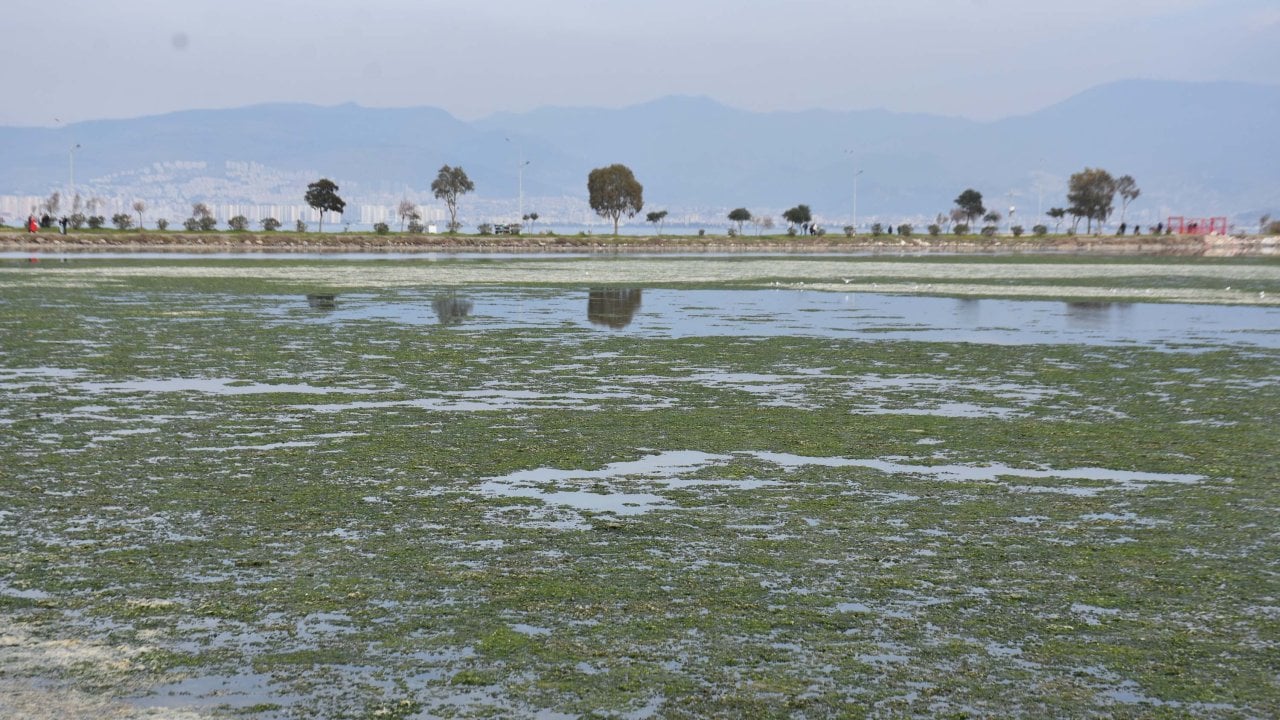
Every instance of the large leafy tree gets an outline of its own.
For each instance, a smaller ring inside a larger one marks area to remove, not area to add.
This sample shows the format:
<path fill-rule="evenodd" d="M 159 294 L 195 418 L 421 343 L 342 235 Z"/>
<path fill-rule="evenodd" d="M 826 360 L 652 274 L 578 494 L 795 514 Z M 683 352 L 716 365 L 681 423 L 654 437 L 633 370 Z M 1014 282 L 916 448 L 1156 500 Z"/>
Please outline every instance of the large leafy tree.
<path fill-rule="evenodd" d="M 308 205 L 319 212 L 319 228 L 322 232 L 323 222 L 323 215 L 325 211 L 340 213 L 345 209 L 345 203 L 337 193 L 339 186 L 327 178 L 323 178 L 309 185 L 304 198 Z"/>
<path fill-rule="evenodd" d="M 807 232 L 808 226 L 812 220 L 812 216 L 810 207 L 804 204 L 800 204 L 783 212 L 783 219 L 793 226 L 799 226 L 802 232 Z"/>
<path fill-rule="evenodd" d="M 1073 174 L 1069 182 L 1067 199 L 1070 204 L 1069 212 L 1078 217 L 1087 218 L 1087 232 L 1092 232 L 1092 223 L 1096 219 L 1101 227 L 1113 211 L 1113 204 L 1118 182 L 1104 169 L 1085 168 L 1083 171 Z"/>
<path fill-rule="evenodd" d="M 599 216 L 613 220 L 614 235 L 618 234 L 619 221 L 622 216 L 633 217 L 643 208 L 643 186 L 635 177 L 631 169 L 621 164 L 614 164 L 609 166 L 592 170 L 589 174 L 588 181 L 589 205 Z"/>
<path fill-rule="evenodd" d="M 986 209 L 983 204 L 983 198 L 981 193 L 971 188 L 962 192 L 955 200 L 956 207 L 961 211 L 969 224 L 972 226 L 976 219 L 983 217 L 986 213 Z"/>
<path fill-rule="evenodd" d="M 450 214 L 449 233 L 455 233 L 460 227 L 457 218 L 458 201 L 460 196 L 473 191 L 475 186 L 461 166 L 453 167 L 446 164 L 439 169 L 436 179 L 430 184 L 435 198 L 445 201 Z"/>
<path fill-rule="evenodd" d="M 728 213 L 728 219 L 737 224 L 737 231 L 740 236 L 743 230 L 743 226 L 745 222 L 749 222 L 752 218 L 751 213 L 745 208 L 736 208 Z"/>

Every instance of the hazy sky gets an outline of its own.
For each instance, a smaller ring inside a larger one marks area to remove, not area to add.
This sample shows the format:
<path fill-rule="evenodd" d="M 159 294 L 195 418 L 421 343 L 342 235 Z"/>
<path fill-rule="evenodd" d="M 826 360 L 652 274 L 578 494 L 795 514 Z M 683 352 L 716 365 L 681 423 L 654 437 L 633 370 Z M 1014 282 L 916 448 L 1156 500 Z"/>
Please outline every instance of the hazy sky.
<path fill-rule="evenodd" d="M 351 101 L 370 106 L 435 105 L 463 118 L 550 105 L 623 106 L 670 94 L 707 95 L 729 105 L 753 110 L 882 108 L 990 118 L 1032 111 L 1098 84 L 1118 79 L 1233 80 L 1280 84 L 1280 0 L 553 0 L 7 0 L 0 18 L 5 31 L 0 54 L 6 87 L 0 125 L 37 125 L 279 101 L 333 104 Z"/>

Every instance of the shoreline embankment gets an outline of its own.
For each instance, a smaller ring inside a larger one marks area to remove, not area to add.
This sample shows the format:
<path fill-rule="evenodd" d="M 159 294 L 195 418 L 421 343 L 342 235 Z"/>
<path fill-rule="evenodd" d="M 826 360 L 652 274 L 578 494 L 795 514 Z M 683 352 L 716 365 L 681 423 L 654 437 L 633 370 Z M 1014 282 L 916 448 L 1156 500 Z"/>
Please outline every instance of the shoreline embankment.
<path fill-rule="evenodd" d="M 739 238 L 680 236 L 565 236 L 385 235 L 356 233 L 314 234 L 231 232 L 218 233 L 118 232 L 29 233 L 18 231 L 0 234 L 0 252 L 206 252 L 211 254 L 232 252 L 503 253 L 828 253 L 997 253 L 1006 254 L 1069 253 L 1120 255 L 1160 255 L 1234 257 L 1280 256 L 1280 237 L 1270 236 L 1067 236 L 1031 237 L 917 236 L 902 238 L 892 236 Z"/>

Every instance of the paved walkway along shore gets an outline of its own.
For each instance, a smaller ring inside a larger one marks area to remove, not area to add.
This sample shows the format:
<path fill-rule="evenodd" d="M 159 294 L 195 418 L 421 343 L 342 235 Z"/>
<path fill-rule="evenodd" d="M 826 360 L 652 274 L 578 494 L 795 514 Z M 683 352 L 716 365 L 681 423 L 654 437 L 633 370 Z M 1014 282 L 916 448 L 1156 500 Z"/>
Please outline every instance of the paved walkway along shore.
<path fill-rule="evenodd" d="M 915 236 L 909 238 L 860 236 L 853 238 L 829 235 L 815 238 L 739 238 L 679 236 L 567 236 L 383 235 L 356 233 L 313 234 L 232 232 L 203 234 L 162 232 L 78 232 L 73 234 L 0 232 L 0 251 L 129 251 L 221 252 L 253 250 L 317 252 L 578 252 L 794 252 L 798 253 L 881 252 L 931 252 L 998 253 L 1077 252 L 1132 255 L 1245 256 L 1280 256 L 1280 237 L 1195 236 L 1129 237 L 1101 236 L 1054 236 L 1046 238 Z"/>

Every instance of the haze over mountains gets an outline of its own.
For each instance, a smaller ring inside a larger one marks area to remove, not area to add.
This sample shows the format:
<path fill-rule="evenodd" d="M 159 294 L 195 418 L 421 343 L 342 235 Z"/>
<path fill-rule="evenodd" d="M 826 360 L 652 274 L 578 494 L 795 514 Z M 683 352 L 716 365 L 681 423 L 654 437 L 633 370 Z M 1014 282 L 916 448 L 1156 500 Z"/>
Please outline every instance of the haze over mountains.
<path fill-rule="evenodd" d="M 0 127 L 0 196 L 43 196 L 69 188 L 73 146 L 76 190 L 107 199 L 108 210 L 143 198 L 155 212 L 184 217 L 193 201 L 222 205 L 300 205 L 306 183 L 324 175 L 338 181 L 349 206 L 394 206 L 402 196 L 433 207 L 429 185 L 441 164 L 463 165 L 478 189 L 462 201 L 464 225 L 515 218 L 521 160 L 525 211 L 536 210 L 551 224 L 587 222 L 585 179 L 590 169 L 619 161 L 631 167 L 645 187 L 646 209 L 671 209 L 672 217 L 717 228 L 733 206 L 771 214 L 804 202 L 828 225 L 845 225 L 853 213 L 855 168 L 859 224 L 927 218 L 949 209 L 958 192 L 970 186 L 984 192 L 988 206 L 1004 212 L 1012 204 L 1030 225 L 1037 210 L 1065 204 L 1066 178 L 1087 165 L 1134 176 L 1144 194 L 1130 207 L 1130 217 L 1146 223 L 1172 215 L 1231 215 L 1243 227 L 1253 227 L 1262 213 L 1280 213 L 1280 86 L 1129 81 L 1103 85 L 1032 114 L 990 122 L 884 111 L 755 113 L 730 108 L 703 97 L 669 97 L 621 109 L 549 108 L 464 122 L 437 108 L 384 109 L 275 104 L 224 110 L 188 111 L 135 119 L 86 122 L 59 128 Z M 11 217 L 27 210 L 9 207 Z"/>

